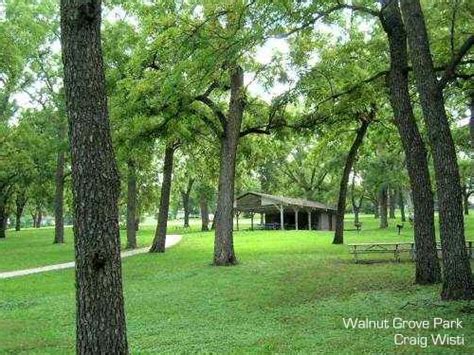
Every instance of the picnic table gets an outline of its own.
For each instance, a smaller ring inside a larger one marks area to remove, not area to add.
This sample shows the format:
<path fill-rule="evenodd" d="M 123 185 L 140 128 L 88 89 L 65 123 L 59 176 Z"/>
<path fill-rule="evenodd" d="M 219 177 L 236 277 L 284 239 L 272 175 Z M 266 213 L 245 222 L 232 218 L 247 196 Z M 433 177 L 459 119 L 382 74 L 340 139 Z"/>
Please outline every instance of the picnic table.
<path fill-rule="evenodd" d="M 358 243 L 348 244 L 350 251 L 349 251 L 353 256 L 354 262 L 358 263 L 358 256 L 361 254 L 379 254 L 390 253 L 394 255 L 395 261 L 400 262 L 400 254 L 405 252 L 410 254 L 412 260 L 416 260 L 416 250 L 414 242 L 373 242 L 371 243 Z M 474 240 L 466 240 L 466 249 L 468 254 L 470 258 L 474 258 L 474 249 L 473 251 Z M 436 246 L 438 251 L 441 252 L 442 250 L 441 243 L 438 241 Z"/>

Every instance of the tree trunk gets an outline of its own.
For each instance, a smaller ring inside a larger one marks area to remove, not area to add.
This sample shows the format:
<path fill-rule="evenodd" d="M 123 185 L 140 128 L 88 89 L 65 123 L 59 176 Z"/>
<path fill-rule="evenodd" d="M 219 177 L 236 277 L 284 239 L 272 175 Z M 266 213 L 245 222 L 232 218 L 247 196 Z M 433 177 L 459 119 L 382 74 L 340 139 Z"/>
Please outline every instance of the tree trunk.
<path fill-rule="evenodd" d="M 379 201 L 377 200 L 378 201 L 373 201 L 374 211 L 374 217 L 375 219 L 379 219 L 380 217 Z"/>
<path fill-rule="evenodd" d="M 443 286 L 441 296 L 444 300 L 469 299 L 474 299 L 474 291 L 471 268 L 465 245 L 464 225 L 462 203 L 462 192 L 455 148 L 445 110 L 442 89 L 437 80 L 430 52 L 428 37 L 420 4 L 418 0 L 401 0 L 401 6 L 405 23 L 415 79 L 433 156 L 439 206 L 440 234 L 443 252 L 444 274 Z"/>
<path fill-rule="evenodd" d="M 36 214 L 37 218 L 36 224 L 36 228 L 40 228 L 42 223 L 42 218 L 43 216 L 41 208 L 39 207 Z"/>
<path fill-rule="evenodd" d="M 74 225 L 76 272 L 76 300 L 77 304 L 76 325 L 76 354 L 97 354 L 101 353 L 128 354 L 122 283 L 118 213 L 118 201 L 120 190 L 120 183 L 113 150 L 109 124 L 100 34 L 101 18 L 101 0 L 61 0 L 61 37 L 64 68 L 64 83 L 69 126 L 72 164 L 72 180 L 74 208 Z"/>
<path fill-rule="evenodd" d="M 407 167 L 413 199 L 414 217 L 414 236 L 415 246 L 417 253 L 416 262 L 415 283 L 420 284 L 431 284 L 440 282 L 441 278 L 440 266 L 437 256 L 434 220 L 434 210 L 433 195 L 429 173 L 426 149 L 417 125 L 413 111 L 409 92 L 407 39 L 399 7 L 397 1 L 391 1 L 385 8 L 382 14 L 381 21 L 389 40 L 391 64 L 388 80 L 391 104 L 395 117 L 395 121 L 402 143 L 405 154 Z M 400 190 L 400 208 L 403 222 L 405 220 L 403 196 Z"/>
<path fill-rule="evenodd" d="M 240 136 L 241 125 L 245 106 L 244 83 L 243 69 L 239 66 L 235 66 L 230 72 L 231 92 L 228 115 L 223 123 L 224 132 L 221 138 L 220 167 L 217 202 L 217 211 L 215 217 L 214 265 L 220 266 L 227 265 L 233 265 L 237 263 L 237 259 L 234 252 L 233 241 L 233 212 L 234 194 L 236 154 Z"/>
<path fill-rule="evenodd" d="M 398 203 L 400 211 L 401 216 L 401 220 L 402 222 L 406 222 L 405 205 L 404 197 L 403 196 L 403 192 L 400 188 L 398 191 L 398 196 L 399 200 Z"/>
<path fill-rule="evenodd" d="M 469 215 L 469 195 L 466 191 L 466 193 L 463 193 L 463 198 L 464 204 L 463 202 L 464 208 L 464 213 L 465 215 Z"/>
<path fill-rule="evenodd" d="M 6 238 L 7 219 L 8 219 L 6 208 L 6 199 L 4 196 L 0 196 L 0 239 L 2 239 Z"/>
<path fill-rule="evenodd" d="M 389 218 L 391 219 L 395 219 L 396 217 L 395 213 L 396 203 L 396 191 L 393 189 L 388 189 L 389 195 Z"/>
<path fill-rule="evenodd" d="M 209 229 L 209 218 L 208 205 L 207 196 L 205 193 L 201 193 L 200 198 L 200 208 L 202 224 L 201 231 L 208 231 Z"/>
<path fill-rule="evenodd" d="M 54 204 L 55 224 L 55 232 L 54 243 L 64 243 L 64 218 L 63 214 L 64 188 L 64 174 L 65 154 L 62 148 L 58 153 L 57 157 L 57 161 L 55 179 L 55 200 Z"/>
<path fill-rule="evenodd" d="M 334 234 L 333 244 L 343 244 L 344 222 L 344 218 L 346 202 L 347 187 L 350 173 L 358 152 L 368 128 L 370 121 L 369 119 L 362 119 L 361 124 L 357 131 L 355 140 L 354 140 L 347 156 L 342 176 L 340 181 L 339 192 L 336 216 L 335 235 Z"/>
<path fill-rule="evenodd" d="M 380 222 L 380 226 L 379 228 L 383 229 L 388 227 L 388 189 L 385 185 L 380 188 L 379 197 Z"/>
<path fill-rule="evenodd" d="M 17 194 L 15 204 L 16 202 L 16 208 L 15 219 L 16 219 L 15 228 L 16 232 L 21 230 L 21 218 L 23 214 L 24 208 L 26 204 L 27 200 L 26 193 L 24 190 Z"/>
<path fill-rule="evenodd" d="M 189 227 L 190 204 L 190 196 L 191 192 L 194 181 L 193 177 L 188 180 L 188 184 L 187 187 L 185 191 L 181 191 L 183 205 L 184 211 L 184 227 L 187 228 Z"/>
<path fill-rule="evenodd" d="M 159 207 L 158 222 L 153 243 L 149 252 L 154 252 L 165 253 L 166 236 L 168 217 L 170 199 L 172 178 L 174 152 L 176 148 L 172 145 L 168 145 L 165 150 L 163 173 L 163 180 L 161 188 L 160 205 Z"/>
<path fill-rule="evenodd" d="M 127 249 L 135 249 L 137 246 L 137 241 L 136 237 L 137 231 L 136 217 L 137 213 L 137 186 L 136 171 L 135 162 L 130 158 L 127 162 L 128 173 L 127 178 L 127 227 L 126 225 L 127 233 Z"/>
<path fill-rule="evenodd" d="M 33 228 L 36 228 L 37 220 L 37 214 L 36 212 L 31 215 L 32 217 Z"/>

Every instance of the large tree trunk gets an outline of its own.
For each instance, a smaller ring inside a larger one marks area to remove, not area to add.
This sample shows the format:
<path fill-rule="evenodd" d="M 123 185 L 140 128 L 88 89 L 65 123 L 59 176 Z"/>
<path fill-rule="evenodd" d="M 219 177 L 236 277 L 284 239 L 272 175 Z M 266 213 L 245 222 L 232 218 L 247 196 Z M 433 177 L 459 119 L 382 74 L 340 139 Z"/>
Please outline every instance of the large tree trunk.
<path fill-rule="evenodd" d="M 64 174 L 65 154 L 62 148 L 58 153 L 57 157 L 57 161 L 55 179 L 55 200 L 54 204 L 55 224 L 55 232 L 54 243 L 64 243 L 64 218 L 63 214 L 64 194 Z"/>
<path fill-rule="evenodd" d="M 120 183 L 113 150 L 109 124 L 100 34 L 101 18 L 101 0 L 61 0 L 61 37 L 64 68 L 64 83 L 69 125 L 72 166 L 72 179 L 74 207 L 74 225 L 76 272 L 76 300 L 77 304 L 76 325 L 76 353 L 81 354 L 128 354 L 122 283 L 118 213 L 118 201 L 120 190 Z"/>
<path fill-rule="evenodd" d="M 383 229 L 388 227 L 388 186 L 384 185 L 380 187 L 379 196 L 379 200 L 380 220 L 380 224 L 379 228 Z"/>
<path fill-rule="evenodd" d="M 205 193 L 201 193 L 200 198 L 200 208 L 202 224 L 201 231 L 208 231 L 209 229 L 209 216 L 208 205 L 207 196 Z"/>
<path fill-rule="evenodd" d="M 160 205 L 159 207 L 158 222 L 153 243 L 149 252 L 154 252 L 165 253 L 166 236 L 168 217 L 170 199 L 172 178 L 174 152 L 176 148 L 172 145 L 168 145 L 165 150 L 163 173 L 163 180 L 161 188 Z"/>
<path fill-rule="evenodd" d="M 415 282 L 419 284 L 431 284 L 439 282 L 441 278 L 440 266 L 437 256 L 434 220 L 434 214 L 433 195 L 429 173 L 426 149 L 417 125 L 414 115 L 409 92 L 407 38 L 397 0 L 390 2 L 383 12 L 381 20 L 389 41 L 391 65 L 388 81 L 390 93 L 390 100 L 395 117 L 395 121 L 402 143 L 405 154 L 408 173 L 413 197 L 414 215 L 414 240 L 417 253 L 416 262 Z M 400 208 L 402 215 L 402 220 L 405 220 L 403 196 L 400 190 Z"/>
<path fill-rule="evenodd" d="M 401 0 L 401 6 L 407 33 L 408 40 L 416 84 L 432 150 L 439 205 L 440 235 L 443 252 L 444 272 L 443 286 L 441 295 L 444 300 L 467 299 L 474 299 L 474 290 L 470 263 L 465 246 L 464 226 L 462 204 L 462 192 L 455 148 L 445 110 L 442 89 L 437 80 L 430 52 L 428 37 L 420 4 L 418 0 Z"/>
<path fill-rule="evenodd" d="M 361 126 L 358 128 L 354 142 L 353 142 L 348 154 L 342 176 L 340 181 L 339 192 L 336 216 L 335 235 L 334 234 L 333 244 L 343 244 L 344 224 L 344 218 L 346 203 L 347 187 L 350 173 L 358 152 L 368 128 L 370 121 L 369 119 L 361 119 Z"/>
<path fill-rule="evenodd" d="M 32 218 L 32 227 L 35 228 L 36 228 L 37 220 L 37 212 L 35 212 L 31 214 Z"/>
<path fill-rule="evenodd" d="M 27 201 L 26 192 L 23 190 L 17 194 L 16 200 L 15 202 L 16 206 L 15 219 L 16 219 L 15 224 L 15 230 L 20 232 L 21 228 L 21 219 Z"/>
<path fill-rule="evenodd" d="M 127 207 L 126 217 L 127 221 L 126 229 L 127 235 L 127 242 L 126 249 L 135 249 L 137 246 L 137 241 L 136 237 L 137 233 L 137 224 L 136 220 L 137 214 L 137 183 L 135 162 L 130 158 L 127 162 Z"/>
<path fill-rule="evenodd" d="M 181 192 L 182 200 L 184 211 L 184 227 L 187 228 L 189 227 L 190 204 L 190 196 L 192 189 L 193 184 L 195 179 L 191 178 L 190 178 L 187 185 L 186 190 L 182 191 Z"/>
<path fill-rule="evenodd" d="M 214 265 L 233 265 L 237 263 L 237 259 L 234 252 L 233 241 L 233 213 L 234 193 L 236 154 L 240 136 L 240 132 L 245 104 L 245 99 L 243 81 L 243 69 L 239 66 L 235 66 L 230 72 L 231 92 L 228 115 L 223 123 L 224 132 L 221 138 L 220 167 L 217 202 L 217 211 L 215 217 Z"/>

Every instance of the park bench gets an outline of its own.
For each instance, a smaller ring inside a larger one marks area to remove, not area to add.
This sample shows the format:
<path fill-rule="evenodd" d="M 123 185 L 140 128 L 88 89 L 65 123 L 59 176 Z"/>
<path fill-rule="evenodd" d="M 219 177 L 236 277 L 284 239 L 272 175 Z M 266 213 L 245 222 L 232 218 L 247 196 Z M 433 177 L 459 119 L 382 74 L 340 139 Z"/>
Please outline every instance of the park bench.
<path fill-rule="evenodd" d="M 381 242 L 379 243 L 366 243 L 348 244 L 350 250 L 350 254 L 352 254 L 354 262 L 358 263 L 358 256 L 362 254 L 380 254 L 389 253 L 394 255 L 394 260 L 400 262 L 400 253 L 409 253 L 413 261 L 416 259 L 416 250 L 414 242 Z M 466 240 L 466 250 L 470 258 L 474 258 L 474 240 Z M 441 253 L 441 243 L 437 241 L 437 250 Z"/>
<path fill-rule="evenodd" d="M 400 261 L 400 254 L 406 252 L 410 253 L 413 259 L 414 255 L 414 242 L 380 242 L 378 243 L 367 243 L 347 244 L 350 248 L 350 252 L 353 256 L 354 262 L 358 263 L 358 256 L 361 254 L 382 254 L 386 253 L 393 254 L 396 261 Z"/>

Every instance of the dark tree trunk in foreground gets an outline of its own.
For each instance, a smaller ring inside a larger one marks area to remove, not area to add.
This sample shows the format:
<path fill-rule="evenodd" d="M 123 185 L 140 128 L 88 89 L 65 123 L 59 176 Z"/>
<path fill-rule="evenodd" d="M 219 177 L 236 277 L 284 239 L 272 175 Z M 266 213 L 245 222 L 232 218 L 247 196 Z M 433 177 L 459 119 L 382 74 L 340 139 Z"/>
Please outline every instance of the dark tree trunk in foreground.
<path fill-rule="evenodd" d="M 184 226 L 185 228 L 189 227 L 190 204 L 190 195 L 191 193 L 194 180 L 193 178 L 189 178 L 187 186 L 185 191 L 181 191 L 182 200 L 184 211 Z"/>
<path fill-rule="evenodd" d="M 54 243 L 64 243 L 64 218 L 63 214 L 64 194 L 64 174 L 65 154 L 63 150 L 59 150 L 57 157 L 57 163 L 55 177 L 55 199 L 54 203 L 55 225 L 55 232 Z"/>
<path fill-rule="evenodd" d="M 158 222 L 153 243 L 150 249 L 150 252 L 154 252 L 165 253 L 166 236 L 168 217 L 170 199 L 172 178 L 174 152 L 176 148 L 172 145 L 168 145 L 165 150 L 163 173 L 163 180 L 161 188 L 160 205 L 159 207 Z"/>
<path fill-rule="evenodd" d="M 128 159 L 127 164 L 128 171 L 127 172 L 127 213 L 126 217 L 127 223 L 126 227 L 127 237 L 127 249 L 135 249 L 137 246 L 137 241 L 136 237 L 137 231 L 137 223 L 136 219 L 137 213 L 137 187 L 136 170 L 135 163 L 132 159 Z"/>
<path fill-rule="evenodd" d="M 122 283 L 118 213 L 118 203 L 120 183 L 113 150 L 109 125 L 100 33 L 101 17 L 101 2 L 96 0 L 61 0 L 61 37 L 64 68 L 64 83 L 69 126 L 72 166 L 72 179 L 74 207 L 74 228 L 76 271 L 76 300 L 77 304 L 76 325 L 76 354 L 128 354 Z"/>
<path fill-rule="evenodd" d="M 361 121 L 361 126 L 357 129 L 356 137 L 349 151 L 345 164 L 342 176 L 340 181 L 339 192 L 336 216 L 335 235 L 334 234 L 333 244 L 343 244 L 344 224 L 344 218 L 346 203 L 347 188 L 349 177 L 351 171 L 359 149 L 362 143 L 370 123 L 370 119 L 363 118 Z"/>
<path fill-rule="evenodd" d="M 455 148 L 445 110 L 442 89 L 438 83 L 430 52 L 428 37 L 420 4 L 418 0 L 401 0 L 401 6 L 407 33 L 411 59 L 424 118 L 426 124 L 433 157 L 439 208 L 440 232 L 441 242 L 443 251 L 444 275 L 441 297 L 446 300 L 467 299 L 474 299 L 474 291 L 471 268 L 465 245 L 464 225 L 462 203 L 462 192 Z"/>
<path fill-rule="evenodd" d="M 420 284 L 433 284 L 441 281 L 441 271 L 437 256 L 434 217 L 433 195 L 429 173 L 426 149 L 417 125 L 413 111 L 409 92 L 407 39 L 399 7 L 397 1 L 391 1 L 382 13 L 382 24 L 389 40 L 391 64 L 388 80 L 390 95 L 390 100 L 395 117 L 395 121 L 402 143 L 405 154 L 407 169 L 410 180 L 414 209 L 414 236 L 415 246 L 417 253 L 416 262 L 415 283 Z M 405 221 L 403 194 L 400 188 L 399 195 L 399 204 L 402 216 L 402 221 Z"/>
<path fill-rule="evenodd" d="M 379 196 L 379 203 L 380 219 L 380 223 L 379 228 L 383 229 L 388 227 L 388 186 L 384 185 L 380 187 Z"/>
<path fill-rule="evenodd" d="M 209 229 L 209 216 L 208 205 L 207 196 L 205 193 L 201 193 L 200 198 L 200 209 L 202 224 L 201 231 L 208 231 Z"/>
<path fill-rule="evenodd" d="M 15 228 L 16 232 L 21 230 L 21 219 L 27 200 L 26 193 L 23 189 L 22 191 L 18 193 L 16 198 L 15 205 L 16 203 L 15 220 L 16 218 Z"/>
<path fill-rule="evenodd" d="M 243 69 L 239 66 L 235 66 L 231 71 L 230 77 L 231 87 L 231 94 L 228 114 L 223 123 L 224 132 L 221 138 L 220 167 L 217 202 L 217 212 L 215 216 L 215 225 L 214 264 L 219 266 L 224 265 L 233 265 L 237 263 L 233 245 L 233 212 L 234 194 L 236 154 L 240 136 L 240 132 L 245 104 L 244 86 L 243 79 Z"/>

